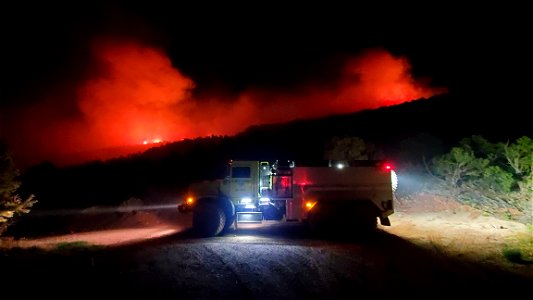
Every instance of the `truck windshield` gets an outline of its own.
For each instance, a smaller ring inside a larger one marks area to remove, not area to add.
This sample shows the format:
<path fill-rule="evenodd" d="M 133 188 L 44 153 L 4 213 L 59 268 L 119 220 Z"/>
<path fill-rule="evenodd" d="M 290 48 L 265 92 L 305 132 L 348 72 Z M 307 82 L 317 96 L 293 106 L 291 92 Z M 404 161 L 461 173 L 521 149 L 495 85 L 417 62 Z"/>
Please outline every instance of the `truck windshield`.
<path fill-rule="evenodd" d="M 251 174 L 251 169 L 248 167 L 233 167 L 231 177 L 234 178 L 250 178 Z"/>

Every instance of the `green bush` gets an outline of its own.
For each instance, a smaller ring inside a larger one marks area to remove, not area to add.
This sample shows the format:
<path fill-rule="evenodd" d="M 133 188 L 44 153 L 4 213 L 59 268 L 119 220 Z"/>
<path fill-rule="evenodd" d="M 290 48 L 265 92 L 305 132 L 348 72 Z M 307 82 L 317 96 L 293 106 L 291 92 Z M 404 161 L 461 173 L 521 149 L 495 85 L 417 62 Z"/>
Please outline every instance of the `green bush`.
<path fill-rule="evenodd" d="M 484 187 L 493 190 L 497 192 L 506 192 L 506 193 L 511 191 L 511 187 L 515 184 L 515 180 L 513 178 L 512 174 L 505 171 L 497 166 L 492 165 L 487 167 L 483 170 L 482 175 L 480 179 L 478 179 L 480 187 Z"/>
<path fill-rule="evenodd" d="M 514 207 L 522 211 L 531 210 L 533 206 L 533 141 L 528 137 L 524 136 L 511 143 L 492 143 L 479 136 L 472 136 L 461 141 L 459 146 L 453 148 L 447 153 L 433 158 L 429 170 L 449 186 L 456 190 L 461 199 L 484 205 L 493 205 L 497 207 Z"/>
<path fill-rule="evenodd" d="M 0 235 L 2 235 L 18 215 L 28 213 L 33 205 L 36 201 L 33 195 L 30 195 L 27 199 L 23 200 L 17 193 L 20 183 L 17 179 L 19 173 L 15 166 L 11 153 L 9 152 L 5 142 L 0 141 Z"/>
<path fill-rule="evenodd" d="M 488 160 L 475 158 L 473 150 L 462 147 L 453 147 L 450 152 L 439 157 L 434 158 L 432 162 L 433 164 L 433 169 L 436 174 L 440 176 L 452 186 L 458 186 L 466 180 L 479 177 L 483 170 L 488 164 Z"/>

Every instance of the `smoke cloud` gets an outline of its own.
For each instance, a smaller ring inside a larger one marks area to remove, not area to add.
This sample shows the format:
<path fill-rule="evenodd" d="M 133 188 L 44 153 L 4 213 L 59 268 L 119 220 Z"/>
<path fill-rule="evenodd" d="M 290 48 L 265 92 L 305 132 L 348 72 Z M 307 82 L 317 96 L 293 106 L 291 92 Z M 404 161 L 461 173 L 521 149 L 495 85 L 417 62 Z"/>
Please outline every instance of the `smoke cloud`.
<path fill-rule="evenodd" d="M 73 88 L 43 97 L 37 104 L 13 111 L 8 121 L 8 138 L 16 155 L 28 164 L 48 160 L 58 164 L 76 163 L 93 159 L 104 159 L 145 149 L 153 143 L 164 141 L 168 142 L 208 135 L 233 135 L 252 125 L 289 121 L 294 119 L 315 118 L 398 104 L 443 93 L 445 89 L 425 86 L 411 77 L 409 61 L 405 58 L 394 56 L 382 49 L 370 49 L 346 61 L 343 69 L 338 70 L 339 80 L 335 83 L 302 85 L 290 91 L 267 90 L 252 87 L 237 95 L 212 94 L 193 98 L 194 82 L 175 68 L 163 50 L 132 40 L 99 39 L 93 43 L 92 50 L 96 64 L 87 78 Z"/>

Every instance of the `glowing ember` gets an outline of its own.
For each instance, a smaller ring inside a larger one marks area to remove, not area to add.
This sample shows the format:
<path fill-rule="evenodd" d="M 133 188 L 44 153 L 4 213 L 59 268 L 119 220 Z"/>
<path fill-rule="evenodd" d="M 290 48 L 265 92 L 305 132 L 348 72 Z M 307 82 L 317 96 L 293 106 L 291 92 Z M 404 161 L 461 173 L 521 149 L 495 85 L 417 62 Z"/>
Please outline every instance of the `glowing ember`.
<path fill-rule="evenodd" d="M 154 139 L 150 141 L 151 140 L 143 140 L 142 144 L 144 145 L 153 144 L 158 144 L 163 142 L 163 140 L 158 138 L 156 139 Z"/>

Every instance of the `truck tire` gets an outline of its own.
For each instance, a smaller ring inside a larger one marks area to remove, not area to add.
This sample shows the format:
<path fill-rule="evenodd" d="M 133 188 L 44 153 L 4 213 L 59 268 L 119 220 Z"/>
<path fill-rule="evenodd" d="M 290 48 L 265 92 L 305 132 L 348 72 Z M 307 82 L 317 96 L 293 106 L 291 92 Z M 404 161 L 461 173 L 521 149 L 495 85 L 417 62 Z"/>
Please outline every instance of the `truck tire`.
<path fill-rule="evenodd" d="M 319 215 L 315 213 L 316 214 L 310 214 L 308 219 L 307 220 L 307 225 L 311 232 L 311 233 L 315 234 L 319 233 L 319 231 L 321 227 L 321 222 L 320 217 Z"/>
<path fill-rule="evenodd" d="M 220 206 L 214 203 L 208 202 L 198 204 L 193 213 L 193 229 L 198 236 L 207 237 L 216 236 L 220 234 L 223 230 L 226 222 L 226 216 L 224 212 Z"/>
<path fill-rule="evenodd" d="M 235 215 L 231 216 L 227 216 L 226 214 L 225 223 L 225 224 L 223 228 L 223 233 L 227 233 L 232 227 L 235 221 Z"/>
<path fill-rule="evenodd" d="M 228 233 L 233 227 L 235 220 L 236 216 L 235 211 L 235 207 L 233 203 L 229 200 L 226 198 L 221 198 L 219 204 L 220 202 L 221 208 L 222 208 L 225 215 L 225 223 L 224 227 L 222 231 L 222 234 Z"/>
<path fill-rule="evenodd" d="M 308 227 L 313 235 L 321 236 L 326 233 L 328 229 L 327 226 L 326 209 L 325 205 L 319 202 L 313 208 L 309 215 L 307 222 Z"/>
<path fill-rule="evenodd" d="M 351 227 L 358 236 L 365 236 L 374 233 L 377 229 L 377 220 L 378 216 L 377 214 L 377 210 L 374 205 L 370 202 L 363 202 L 354 206 L 354 211 L 353 218 L 351 223 Z"/>
<path fill-rule="evenodd" d="M 377 215 L 376 210 L 371 203 L 364 201 L 360 203 L 346 203 L 331 201 L 326 203 L 318 202 L 313 208 L 309 215 L 308 222 L 308 226 L 312 233 L 319 236 L 338 237 L 346 238 L 347 237 L 358 237 L 365 236 L 374 232 L 377 228 Z"/>

